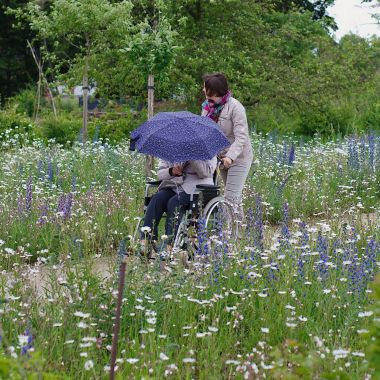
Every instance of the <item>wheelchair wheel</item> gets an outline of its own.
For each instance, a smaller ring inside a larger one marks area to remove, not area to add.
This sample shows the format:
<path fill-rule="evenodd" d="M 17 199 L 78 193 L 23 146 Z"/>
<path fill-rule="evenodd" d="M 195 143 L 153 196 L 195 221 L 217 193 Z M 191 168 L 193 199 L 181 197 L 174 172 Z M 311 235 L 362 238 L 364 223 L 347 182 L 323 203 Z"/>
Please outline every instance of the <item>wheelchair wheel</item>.
<path fill-rule="evenodd" d="M 189 223 L 188 215 L 184 215 L 182 220 L 178 228 L 175 239 L 173 243 L 173 252 L 176 253 L 182 250 L 186 257 L 185 261 L 189 260 L 193 260 L 197 251 L 197 241 L 196 226 Z"/>
<path fill-rule="evenodd" d="M 143 221 L 145 220 L 141 217 L 138 217 L 137 220 L 136 225 L 132 239 L 132 240 L 135 244 L 140 238 L 141 228 L 143 225 Z"/>
<path fill-rule="evenodd" d="M 187 224 L 186 217 L 183 217 L 177 231 L 173 244 L 173 251 L 185 250 L 186 249 L 187 239 Z"/>
<path fill-rule="evenodd" d="M 217 236 L 221 233 L 229 239 L 233 241 L 237 240 L 238 234 L 238 225 L 235 220 L 234 216 L 234 212 L 232 204 L 227 201 L 222 197 L 216 197 L 206 204 L 201 216 L 205 219 L 205 226 L 208 236 Z"/>

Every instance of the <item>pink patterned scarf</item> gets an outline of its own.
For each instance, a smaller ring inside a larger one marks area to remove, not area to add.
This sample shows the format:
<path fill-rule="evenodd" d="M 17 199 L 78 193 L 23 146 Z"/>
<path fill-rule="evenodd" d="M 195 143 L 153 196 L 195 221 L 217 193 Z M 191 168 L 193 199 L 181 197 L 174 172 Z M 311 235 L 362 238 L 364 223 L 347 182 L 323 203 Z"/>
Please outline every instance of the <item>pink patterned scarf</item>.
<path fill-rule="evenodd" d="M 228 91 L 222 98 L 220 102 L 216 103 L 209 99 L 206 99 L 202 104 L 202 108 L 207 111 L 207 112 L 206 116 L 217 122 L 219 118 L 219 116 L 224 106 L 232 95 L 230 91 Z"/>

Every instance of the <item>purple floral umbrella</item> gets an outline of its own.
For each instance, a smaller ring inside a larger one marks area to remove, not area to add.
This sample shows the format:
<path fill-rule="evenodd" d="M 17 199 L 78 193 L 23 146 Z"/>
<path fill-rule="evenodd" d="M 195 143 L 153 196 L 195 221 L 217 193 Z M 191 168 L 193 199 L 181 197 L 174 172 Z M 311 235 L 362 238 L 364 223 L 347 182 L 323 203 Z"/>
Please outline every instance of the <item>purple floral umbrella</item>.
<path fill-rule="evenodd" d="M 182 111 L 178 112 L 163 112 L 159 113 L 136 129 L 131 132 L 131 151 L 137 147 L 138 152 L 148 154 L 170 162 L 184 162 L 190 160 L 207 160 L 211 159 L 219 152 L 231 145 L 215 122 L 209 118 L 200 116 L 187 111 Z"/>

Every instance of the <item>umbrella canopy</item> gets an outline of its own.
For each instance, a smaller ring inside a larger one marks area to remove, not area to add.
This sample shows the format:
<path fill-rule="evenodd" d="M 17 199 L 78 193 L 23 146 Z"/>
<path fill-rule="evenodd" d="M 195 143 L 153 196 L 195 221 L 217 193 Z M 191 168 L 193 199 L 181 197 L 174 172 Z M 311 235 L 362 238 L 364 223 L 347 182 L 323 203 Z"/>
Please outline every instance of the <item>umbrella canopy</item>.
<path fill-rule="evenodd" d="M 170 162 L 182 162 L 190 160 L 208 160 L 212 158 L 223 149 L 231 145 L 218 126 L 214 121 L 207 117 L 200 116 L 187 111 L 182 111 L 178 112 L 163 112 L 159 113 L 136 129 L 131 132 L 131 150 L 135 145 L 140 153 L 148 154 Z"/>

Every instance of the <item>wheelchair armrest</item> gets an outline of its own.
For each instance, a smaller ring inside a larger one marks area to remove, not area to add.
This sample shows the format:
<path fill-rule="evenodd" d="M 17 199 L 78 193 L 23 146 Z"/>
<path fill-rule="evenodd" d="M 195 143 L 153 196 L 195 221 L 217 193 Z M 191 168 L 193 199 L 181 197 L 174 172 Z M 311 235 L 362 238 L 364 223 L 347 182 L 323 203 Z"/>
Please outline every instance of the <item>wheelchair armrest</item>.
<path fill-rule="evenodd" d="M 201 184 L 200 185 L 196 185 L 196 188 L 200 190 L 220 190 L 220 186 L 215 185 Z"/>
<path fill-rule="evenodd" d="M 160 185 L 162 181 L 158 181 L 158 180 L 156 181 L 147 181 L 146 184 L 149 185 L 154 186 L 158 186 Z"/>

